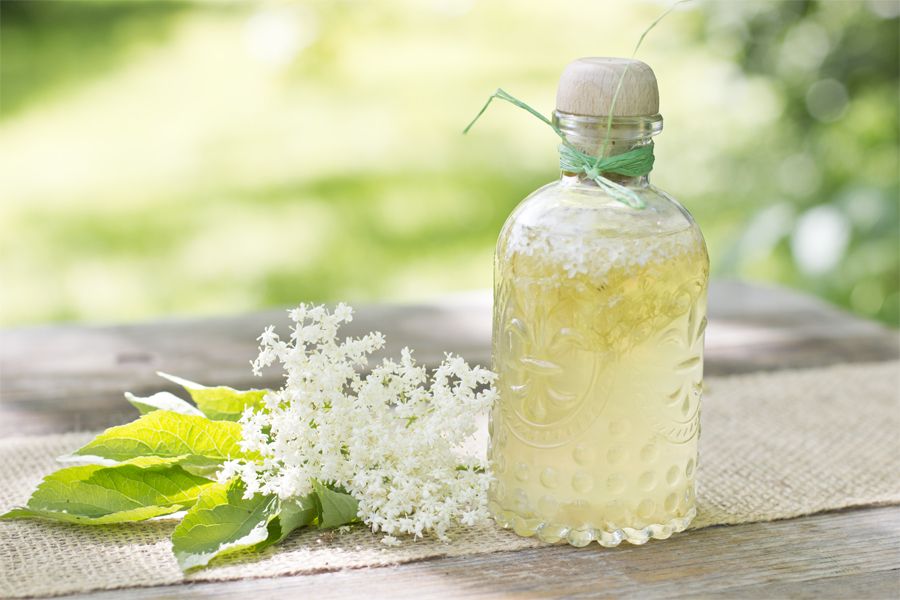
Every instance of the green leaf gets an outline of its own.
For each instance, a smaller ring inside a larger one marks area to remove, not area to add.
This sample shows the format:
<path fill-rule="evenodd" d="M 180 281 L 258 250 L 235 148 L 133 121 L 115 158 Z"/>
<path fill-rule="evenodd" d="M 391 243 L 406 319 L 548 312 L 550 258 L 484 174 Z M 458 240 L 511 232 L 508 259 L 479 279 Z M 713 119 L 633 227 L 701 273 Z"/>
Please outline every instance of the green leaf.
<path fill-rule="evenodd" d="M 151 506 L 122 511 L 103 516 L 93 517 L 57 511 L 38 509 L 33 509 L 26 507 L 17 507 L 1 515 L 0 519 L 44 519 L 90 525 L 100 525 L 144 521 L 155 517 L 168 515 L 183 510 L 183 506 L 173 505 L 168 507 L 156 506 Z"/>
<path fill-rule="evenodd" d="M 267 541 L 270 535 L 269 524 L 278 514 L 278 499 L 274 496 L 257 494 L 249 499 L 243 498 L 245 488 L 238 478 L 224 484 L 216 484 L 206 489 L 175 530 L 172 537 L 173 551 L 180 567 L 185 571 L 207 565 L 213 558 L 245 549 L 256 548 Z"/>
<path fill-rule="evenodd" d="M 268 525 L 269 534 L 267 540 L 257 545 L 254 549 L 259 550 L 282 541 L 293 531 L 298 528 L 309 525 L 315 520 L 318 514 L 318 510 L 314 493 L 297 500 L 280 502 L 277 515 Z"/>
<path fill-rule="evenodd" d="M 194 504 L 201 492 L 214 484 L 209 480 L 189 473 L 177 465 L 156 462 L 145 466 L 139 463 L 113 466 L 90 465 L 65 468 L 47 476 L 31 496 L 26 507 L 16 508 L 3 515 L 0 518 L 43 518 L 88 524 L 102 524 L 138 521 L 175 512 Z"/>
<path fill-rule="evenodd" d="M 237 421 L 248 407 L 258 409 L 263 407 L 263 399 L 268 390 L 260 390 L 256 389 L 243 391 L 224 386 L 210 387 L 162 372 L 157 372 L 160 376 L 185 388 L 199 408 L 207 417 L 214 420 Z"/>
<path fill-rule="evenodd" d="M 139 397 L 126 391 L 125 396 L 128 401 L 138 409 L 141 414 L 145 414 L 157 410 L 166 410 L 182 414 L 200 416 L 204 414 L 196 407 L 175 395 L 168 392 L 158 392 L 149 397 Z"/>
<path fill-rule="evenodd" d="M 74 452 L 73 456 L 96 457 L 117 461 L 124 461 L 140 457 L 186 457 L 183 462 L 196 465 L 207 465 L 238 457 L 252 458 L 240 449 L 241 427 L 238 423 L 210 420 L 204 417 L 186 415 L 164 410 L 155 410 L 128 424 L 107 429 L 86 445 Z"/>
<path fill-rule="evenodd" d="M 335 528 L 357 520 L 358 506 L 357 500 L 350 495 L 343 492 L 333 490 L 317 481 L 313 482 L 316 497 L 318 513 L 318 524 L 320 528 Z"/>
<path fill-rule="evenodd" d="M 187 455 L 182 455 L 169 457 L 153 456 L 141 456 L 130 459 L 120 461 L 107 459 L 97 456 L 81 456 L 74 454 L 70 454 L 57 457 L 57 462 L 72 462 L 82 464 L 91 464 L 110 467 L 120 465 L 135 465 L 141 467 L 149 467 L 161 465 L 178 465 L 187 466 L 185 464 L 190 457 Z"/>

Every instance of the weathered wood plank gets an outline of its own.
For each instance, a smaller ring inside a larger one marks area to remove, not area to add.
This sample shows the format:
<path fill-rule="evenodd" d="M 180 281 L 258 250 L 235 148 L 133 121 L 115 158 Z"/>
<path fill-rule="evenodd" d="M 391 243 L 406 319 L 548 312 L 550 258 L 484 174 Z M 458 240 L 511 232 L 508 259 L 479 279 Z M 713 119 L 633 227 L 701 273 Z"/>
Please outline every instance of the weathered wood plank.
<path fill-rule="evenodd" d="M 708 528 L 677 535 L 663 542 L 652 542 L 643 547 L 625 546 L 610 550 L 594 545 L 581 549 L 562 546 L 434 560 L 391 567 L 287 577 L 128 590 L 128 597 L 133 600 L 210 598 L 242 600 L 249 597 L 346 599 L 351 598 L 521 598 L 544 597 L 589 598 L 639 597 L 644 598 L 699 597 L 794 598 L 885 598 L 898 597 L 900 560 L 900 506 L 828 513 L 778 522 Z M 78 596 L 99 600 L 116 596 L 120 591 Z"/>
<path fill-rule="evenodd" d="M 142 394 L 173 387 L 153 374 L 158 370 L 173 372 L 204 383 L 225 384 L 240 387 L 277 385 L 277 371 L 260 380 L 251 375 L 248 362 L 255 354 L 255 337 L 270 322 L 285 327 L 285 311 L 270 311 L 237 317 L 195 320 L 168 320 L 144 324 L 115 326 L 56 326 L 10 329 L 0 332 L 0 435 L 22 434 L 102 428 L 129 419 L 134 411 L 121 399 L 124 390 Z M 877 324 L 848 315 L 810 297 L 785 290 L 734 282 L 715 282 L 711 289 L 707 352 L 707 374 L 718 374 L 850 362 L 884 360 L 900 356 L 898 336 Z M 413 347 L 422 362 L 436 364 L 448 350 L 462 355 L 471 361 L 486 364 L 490 361 L 490 296 L 483 292 L 425 305 L 363 306 L 346 332 L 355 336 L 376 329 L 388 335 L 387 353 L 396 355 L 403 346 Z"/>
<path fill-rule="evenodd" d="M 241 388 L 276 385 L 278 373 L 273 369 L 268 377 L 254 378 L 248 362 L 256 355 L 256 339 L 264 327 L 273 322 L 283 329 L 287 327 L 286 311 L 269 311 L 239 317 L 192 320 L 175 319 L 136 325 L 106 326 L 54 326 L 13 329 L 0 332 L 0 435 L 21 434 L 101 428 L 130 418 L 134 412 L 122 399 L 124 390 L 144 394 L 163 389 L 177 392 L 177 388 L 155 375 L 156 370 L 176 373 L 203 383 L 223 384 Z M 483 362 L 488 354 L 485 336 L 485 305 L 481 301 L 409 306 L 375 306 L 362 308 L 345 331 L 347 335 L 359 335 L 377 329 L 389 336 L 386 351 L 396 356 L 405 344 L 417 349 L 417 357 L 429 364 L 438 363 L 446 349 Z"/>
<path fill-rule="evenodd" d="M 900 597 L 900 567 L 887 571 L 830 577 L 809 581 L 784 583 L 777 581 L 772 583 L 731 588 L 722 591 L 722 595 L 729 598 L 769 600 L 781 598 L 790 598 L 796 600 L 816 600 L 830 598 L 841 599 L 868 600 L 895 599 Z"/>
<path fill-rule="evenodd" d="M 781 522 L 712 528 L 682 534 L 662 543 L 616 549 L 556 547 L 428 561 L 389 568 L 324 573 L 318 575 L 115 591 L 80 597 L 179 598 L 313 597 L 320 598 L 379 597 L 394 598 L 594 597 L 639 596 L 648 598 L 710 596 L 760 598 L 783 597 L 900 597 L 900 507 L 844 511 Z M 205 382 L 244 386 L 272 385 L 273 379 L 253 380 L 247 364 L 255 352 L 254 338 L 269 322 L 284 326 L 285 314 L 280 310 L 232 318 L 179 320 L 124 326 L 58 326 L 13 329 L 0 332 L 0 436 L 100 428 L 134 416 L 120 396 L 125 389 L 142 393 L 167 387 L 152 374 L 156 370 L 172 371 Z M 717 282 L 711 289 L 706 372 L 716 374 L 889 359 L 900 356 L 897 332 L 851 316 L 799 293 L 733 282 Z M 429 305 L 362 307 L 349 334 L 379 329 L 389 337 L 388 353 L 396 354 L 404 344 L 416 348 L 420 359 L 434 365 L 446 350 L 456 352 L 475 362 L 489 362 L 490 312 L 489 295 L 480 294 Z"/>

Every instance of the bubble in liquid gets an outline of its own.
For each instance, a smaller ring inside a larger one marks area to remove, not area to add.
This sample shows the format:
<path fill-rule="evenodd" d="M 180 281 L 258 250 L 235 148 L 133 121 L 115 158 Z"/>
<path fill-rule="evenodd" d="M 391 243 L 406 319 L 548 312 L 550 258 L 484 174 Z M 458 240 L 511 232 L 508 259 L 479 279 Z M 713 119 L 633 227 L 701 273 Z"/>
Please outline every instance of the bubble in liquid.
<path fill-rule="evenodd" d="M 669 512 L 673 512 L 676 508 L 678 503 L 678 498 L 677 494 L 673 493 L 667 496 L 664 503 L 665 510 Z"/>
<path fill-rule="evenodd" d="M 658 458 L 659 454 L 659 450 L 657 444 L 648 444 L 642 448 L 640 455 L 642 460 L 647 463 L 652 463 Z"/>
<path fill-rule="evenodd" d="M 614 446 L 608 450 L 607 455 L 607 459 L 610 465 L 616 465 L 620 464 L 624 462 L 626 458 L 626 452 L 622 447 L 618 446 Z"/>
<path fill-rule="evenodd" d="M 639 487 L 645 491 L 649 491 L 653 489 L 656 485 L 656 480 L 655 476 L 653 472 L 648 471 L 642 474 L 639 479 L 638 482 Z"/>
<path fill-rule="evenodd" d="M 552 518 L 556 515 L 558 508 L 558 503 L 556 499 L 549 495 L 545 495 L 540 498 L 538 502 L 538 508 L 543 518 Z"/>
<path fill-rule="evenodd" d="M 593 450 L 589 445 L 582 443 L 578 443 L 574 449 L 573 453 L 573 457 L 576 463 L 583 466 L 586 466 L 590 464 L 593 458 Z"/>
<path fill-rule="evenodd" d="M 580 493 L 586 493 L 590 491 L 593 486 L 593 478 L 588 472 L 580 471 L 573 476 L 572 485 L 575 490 Z"/>
<path fill-rule="evenodd" d="M 667 482 L 671 485 L 673 485 L 677 483 L 680 477 L 680 469 L 676 466 L 672 466 L 668 471 L 666 477 Z"/>
<path fill-rule="evenodd" d="M 529 466 L 525 463 L 521 462 L 516 465 L 515 470 L 515 478 L 520 481 L 524 482 L 529 479 Z"/>
<path fill-rule="evenodd" d="M 550 467 L 547 467 L 542 471 L 540 476 L 540 480 L 543 486 L 550 489 L 555 488 L 558 484 L 558 474 L 556 470 Z"/>
<path fill-rule="evenodd" d="M 649 499 L 645 499 L 638 504 L 637 512 L 640 517 L 644 519 L 650 519 L 654 514 L 656 509 L 656 505 L 654 501 Z"/>

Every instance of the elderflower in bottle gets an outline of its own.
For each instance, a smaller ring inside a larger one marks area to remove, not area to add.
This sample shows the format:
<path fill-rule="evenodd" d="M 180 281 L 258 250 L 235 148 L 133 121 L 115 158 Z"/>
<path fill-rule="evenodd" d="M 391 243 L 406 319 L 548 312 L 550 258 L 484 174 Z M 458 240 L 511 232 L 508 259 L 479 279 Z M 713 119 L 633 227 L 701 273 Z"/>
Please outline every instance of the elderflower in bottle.
<path fill-rule="evenodd" d="M 493 346 L 494 369 L 499 375 L 499 398 L 492 411 L 490 458 L 496 478 L 489 492 L 489 508 L 498 523 L 523 535 L 582 546 L 594 540 L 607 547 L 624 541 L 639 544 L 685 529 L 695 515 L 695 490 L 708 271 L 708 258 L 703 237 L 689 213 L 671 197 L 648 183 L 647 173 L 652 165 L 652 138 L 662 128 L 656 79 L 650 67 L 638 60 L 588 57 L 569 64 L 561 77 L 552 125 L 561 137 L 562 178 L 535 191 L 516 208 L 502 229 L 496 249 Z"/>

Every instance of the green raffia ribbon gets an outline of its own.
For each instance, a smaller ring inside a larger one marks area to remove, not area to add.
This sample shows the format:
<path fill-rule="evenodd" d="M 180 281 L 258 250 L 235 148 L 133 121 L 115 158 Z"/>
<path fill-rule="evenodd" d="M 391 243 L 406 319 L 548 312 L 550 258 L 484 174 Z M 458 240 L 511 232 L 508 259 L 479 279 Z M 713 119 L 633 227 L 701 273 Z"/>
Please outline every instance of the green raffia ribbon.
<path fill-rule="evenodd" d="M 464 130 L 464 134 L 470 130 L 487 109 L 491 102 L 496 98 L 506 101 L 528 112 L 552 128 L 562 141 L 559 147 L 560 157 L 560 167 L 562 171 L 577 174 L 583 173 L 616 200 L 632 208 L 641 209 L 645 207 L 645 203 L 636 192 L 604 176 L 606 172 L 631 177 L 643 176 L 651 171 L 654 163 L 653 144 L 643 145 L 624 153 L 605 157 L 593 157 L 580 151 L 571 144 L 556 124 L 527 104 L 499 88 L 488 100 L 472 121 Z"/>
<path fill-rule="evenodd" d="M 499 98 L 525 110 L 552 128 L 563 142 L 559 147 L 560 157 L 560 167 L 564 172 L 583 173 L 618 201 L 632 208 L 641 209 L 646 206 L 644 202 L 634 191 L 603 176 L 603 172 L 632 177 L 644 176 L 651 171 L 654 163 L 653 143 L 641 146 L 621 154 L 604 157 L 608 145 L 613 118 L 613 109 L 620 93 L 627 70 L 627 65 L 618 82 L 610 107 L 610 113 L 607 119 L 606 134 L 599 156 L 593 157 L 580 151 L 567 141 L 564 134 L 552 121 L 530 106 L 499 88 L 489 99 L 463 132 L 467 133 L 486 110 L 494 98 Z M 639 37 L 631 56 L 635 57 L 647 34 L 678 6 L 692 0 L 679 0 L 674 3 L 650 24 Z"/>

